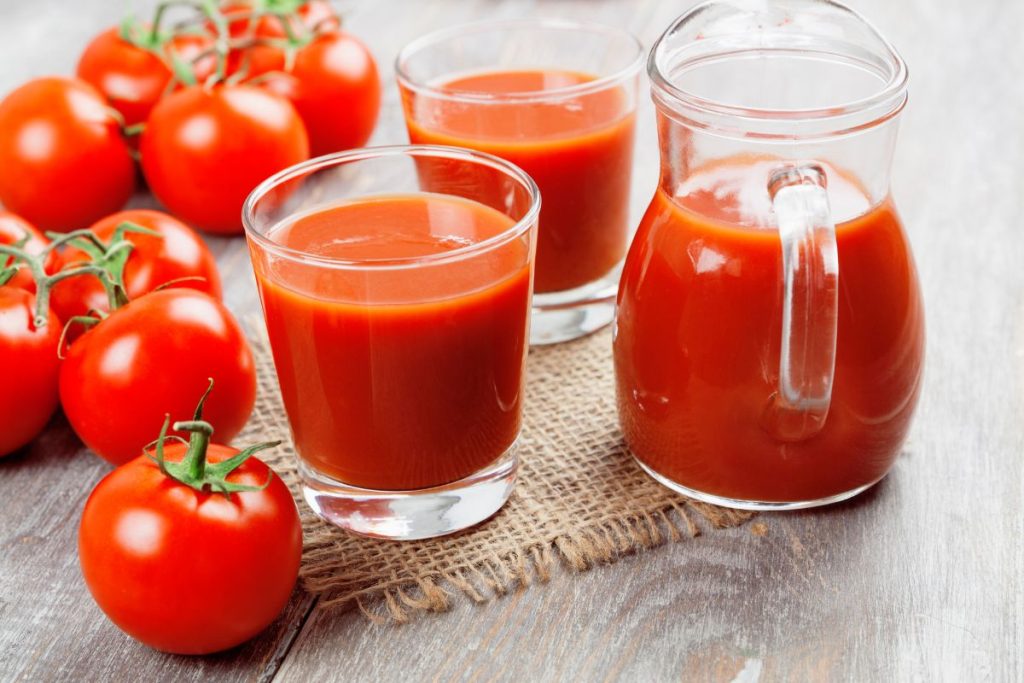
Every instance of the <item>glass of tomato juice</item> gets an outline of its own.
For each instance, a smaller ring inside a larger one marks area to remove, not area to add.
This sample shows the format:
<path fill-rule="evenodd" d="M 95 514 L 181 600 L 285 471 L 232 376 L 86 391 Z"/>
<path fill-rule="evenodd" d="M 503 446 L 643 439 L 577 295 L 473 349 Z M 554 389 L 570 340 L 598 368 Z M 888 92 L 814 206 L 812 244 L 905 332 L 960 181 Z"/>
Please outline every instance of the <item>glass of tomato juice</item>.
<path fill-rule="evenodd" d="M 537 183 L 545 200 L 539 225 L 531 344 L 555 343 L 579 337 L 607 325 L 614 315 L 614 299 L 628 240 L 630 191 L 638 81 L 645 54 L 640 42 L 626 31 L 601 25 L 553 20 L 512 20 L 456 26 L 423 36 L 406 46 L 397 57 L 396 69 L 410 142 L 451 145 L 488 152 L 521 166 Z"/>
<path fill-rule="evenodd" d="M 428 538 L 464 529 L 493 515 L 509 497 L 516 477 L 536 233 L 541 198 L 534 182 L 519 167 L 487 154 L 445 147 L 397 146 L 343 152 L 305 162 L 271 177 L 254 191 L 243 208 L 243 218 L 285 409 L 290 425 L 307 503 L 323 519 L 359 534 L 390 539 Z"/>

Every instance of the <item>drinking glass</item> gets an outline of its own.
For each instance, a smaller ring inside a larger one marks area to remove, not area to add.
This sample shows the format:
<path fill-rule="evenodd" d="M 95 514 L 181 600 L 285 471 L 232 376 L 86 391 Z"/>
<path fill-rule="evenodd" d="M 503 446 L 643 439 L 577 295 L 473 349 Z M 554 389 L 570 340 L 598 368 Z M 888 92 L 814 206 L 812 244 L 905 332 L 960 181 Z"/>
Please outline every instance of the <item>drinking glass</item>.
<path fill-rule="evenodd" d="M 542 192 L 544 207 L 540 216 L 531 344 L 562 342 L 590 333 L 612 321 L 615 293 L 628 240 L 628 219 L 638 78 L 643 60 L 643 48 L 631 34 L 619 29 L 594 24 L 547 20 L 513 20 L 457 26 L 429 34 L 407 45 L 397 58 L 396 69 L 410 140 L 414 143 L 446 144 L 489 152 L 517 164 L 533 177 Z"/>
<path fill-rule="evenodd" d="M 426 146 L 397 146 L 348 151 L 308 161 L 277 174 L 256 188 L 244 205 L 243 218 L 283 400 L 293 438 L 306 501 L 323 519 L 359 534 L 392 539 L 426 538 L 464 529 L 494 514 L 510 495 L 516 475 L 536 231 L 540 200 L 536 185 L 521 169 L 491 155 L 460 149 Z"/>

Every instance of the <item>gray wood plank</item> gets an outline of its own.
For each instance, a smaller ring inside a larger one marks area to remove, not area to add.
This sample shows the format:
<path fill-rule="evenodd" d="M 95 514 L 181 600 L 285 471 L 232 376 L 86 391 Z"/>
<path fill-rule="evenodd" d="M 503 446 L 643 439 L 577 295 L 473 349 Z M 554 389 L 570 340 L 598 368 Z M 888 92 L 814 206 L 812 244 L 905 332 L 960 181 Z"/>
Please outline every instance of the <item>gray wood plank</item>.
<path fill-rule="evenodd" d="M 1024 6 L 1019 3 L 851 0 L 900 48 L 911 67 L 913 81 L 895 168 L 895 193 L 913 242 L 925 293 L 929 338 L 926 384 L 907 453 L 886 481 L 856 501 L 824 510 L 763 517 L 768 533 L 759 537 L 749 527 L 713 533 L 582 574 L 558 571 L 549 585 L 533 587 L 480 607 L 458 599 L 452 613 L 425 616 L 404 627 L 371 625 L 360 613 L 323 610 L 299 593 L 277 624 L 253 643 L 216 658 L 183 658 L 160 655 L 130 641 L 102 618 L 79 579 L 74 540 L 80 506 L 106 466 L 82 451 L 60 419 L 29 451 L 0 462 L 0 498 L 8 509 L 0 521 L 0 679 L 195 680 L 202 678 L 308 680 L 680 680 L 1024 680 L 1024 592 L 1020 576 L 1024 561 L 1024 476 L 1020 456 L 1024 442 L 1024 248 L 1016 232 L 1024 207 L 1024 43 L 1019 38 Z M 649 45 L 667 23 L 692 3 L 616 0 L 433 0 L 347 3 L 350 27 L 372 45 L 387 80 L 383 120 L 373 142 L 405 141 L 390 64 L 403 42 L 432 28 L 477 18 L 538 14 L 586 18 L 630 27 Z M 113 20 L 120 8 L 102 0 L 63 1 L 37 0 L 31 3 L 0 2 L 0 17 L 11 30 L 0 46 L 0 93 L 33 75 L 68 72 L 87 37 Z M 242 240 L 210 239 L 225 275 L 227 303 L 239 314 L 259 310 Z M 633 209 L 638 219 L 658 176 L 650 104 L 643 98 Z"/>

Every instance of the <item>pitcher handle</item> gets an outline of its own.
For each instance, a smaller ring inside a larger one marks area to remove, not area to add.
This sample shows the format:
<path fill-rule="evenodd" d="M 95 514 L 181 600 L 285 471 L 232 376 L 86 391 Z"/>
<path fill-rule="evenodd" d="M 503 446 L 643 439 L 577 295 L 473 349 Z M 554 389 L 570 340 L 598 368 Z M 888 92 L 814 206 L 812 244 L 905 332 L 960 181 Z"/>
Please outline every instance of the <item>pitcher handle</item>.
<path fill-rule="evenodd" d="M 784 285 L 778 386 L 765 412 L 765 428 L 779 440 L 798 441 L 812 437 L 822 429 L 829 411 L 834 376 L 838 314 L 838 257 L 835 232 L 826 190 L 827 178 L 822 166 L 811 162 L 798 162 L 777 168 L 769 177 L 768 192 L 771 197 L 781 239 Z"/>

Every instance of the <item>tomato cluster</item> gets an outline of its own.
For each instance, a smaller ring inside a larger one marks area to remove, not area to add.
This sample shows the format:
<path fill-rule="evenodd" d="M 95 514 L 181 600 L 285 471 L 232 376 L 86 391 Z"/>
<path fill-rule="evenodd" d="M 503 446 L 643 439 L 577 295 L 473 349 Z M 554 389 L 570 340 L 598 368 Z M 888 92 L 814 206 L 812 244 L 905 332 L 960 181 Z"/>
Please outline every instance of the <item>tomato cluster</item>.
<path fill-rule="evenodd" d="M 192 229 L 161 211 L 136 210 L 112 214 L 86 230 L 45 234 L 16 214 L 0 213 L 0 372 L 15 391 L 0 392 L 0 457 L 14 453 L 41 432 L 59 404 L 77 435 L 98 455 L 119 467 L 99 483 L 85 506 L 80 533 L 80 559 L 86 583 L 104 613 L 127 633 L 154 647 L 176 653 L 207 653 L 235 646 L 265 628 L 285 605 L 296 581 L 301 551 L 301 527 L 290 491 L 265 464 L 250 456 L 264 445 L 241 451 L 209 443 L 214 432 L 226 443 L 242 429 L 254 406 L 256 383 L 253 359 L 240 327 L 220 301 L 220 280 L 211 252 Z M 218 608 L 206 609 L 208 587 L 218 586 Z"/>
<path fill-rule="evenodd" d="M 80 56 L 76 78 L 40 78 L 24 84 L 0 102 L 0 203 L 45 231 L 79 230 L 122 208 L 136 188 L 136 157 L 149 188 L 171 213 L 200 229 L 221 234 L 241 233 L 240 212 L 245 197 L 263 178 L 309 157 L 364 145 L 374 130 L 380 106 L 380 85 L 374 57 L 358 39 L 341 28 L 341 19 L 325 0 L 229 0 L 196 4 L 168 30 L 169 16 L 181 3 L 164 0 L 149 23 L 129 20 L 96 36 Z"/>
<path fill-rule="evenodd" d="M 153 437 L 166 413 L 183 418 L 210 376 L 223 380 L 222 398 L 211 408 L 212 420 L 227 439 L 239 431 L 250 414 L 255 394 L 254 363 L 241 329 L 219 299 L 221 284 L 212 254 L 195 231 L 165 213 L 135 209 L 107 216 L 89 229 L 63 234 L 52 232 L 53 242 L 33 225 L 12 213 L 0 213 L 0 370 L 17 391 L 3 392 L 10 409 L 0 409 L 0 457 L 26 445 L 42 430 L 60 402 L 73 429 L 97 454 L 116 465 L 136 456 Z"/>
<path fill-rule="evenodd" d="M 117 467 L 96 488 L 83 510 L 79 549 L 84 578 L 98 605 L 124 631 L 154 648 L 180 653 L 206 653 L 234 646 L 266 627 L 286 604 L 296 580 L 301 551 L 301 527 L 292 494 L 271 469 L 251 455 L 265 445 L 238 451 L 220 444 L 230 443 L 250 417 L 256 394 L 255 363 L 240 326 L 221 301 L 221 281 L 213 256 L 195 228 L 222 234 L 240 233 L 241 206 L 248 193 L 267 176 L 308 157 L 363 145 L 372 133 L 381 103 L 375 60 L 325 0 L 213 0 L 196 3 L 162 2 L 149 23 L 129 20 L 98 35 L 82 53 L 75 78 L 53 77 L 31 80 L 0 101 L 0 237 L 0 372 L 9 390 L 0 393 L 0 458 L 33 442 L 59 408 L 74 431 L 93 452 Z M 168 212 L 122 209 L 135 190 L 140 169 L 146 183 Z M 210 606 L 207 591 L 216 590 L 217 604 Z"/>

